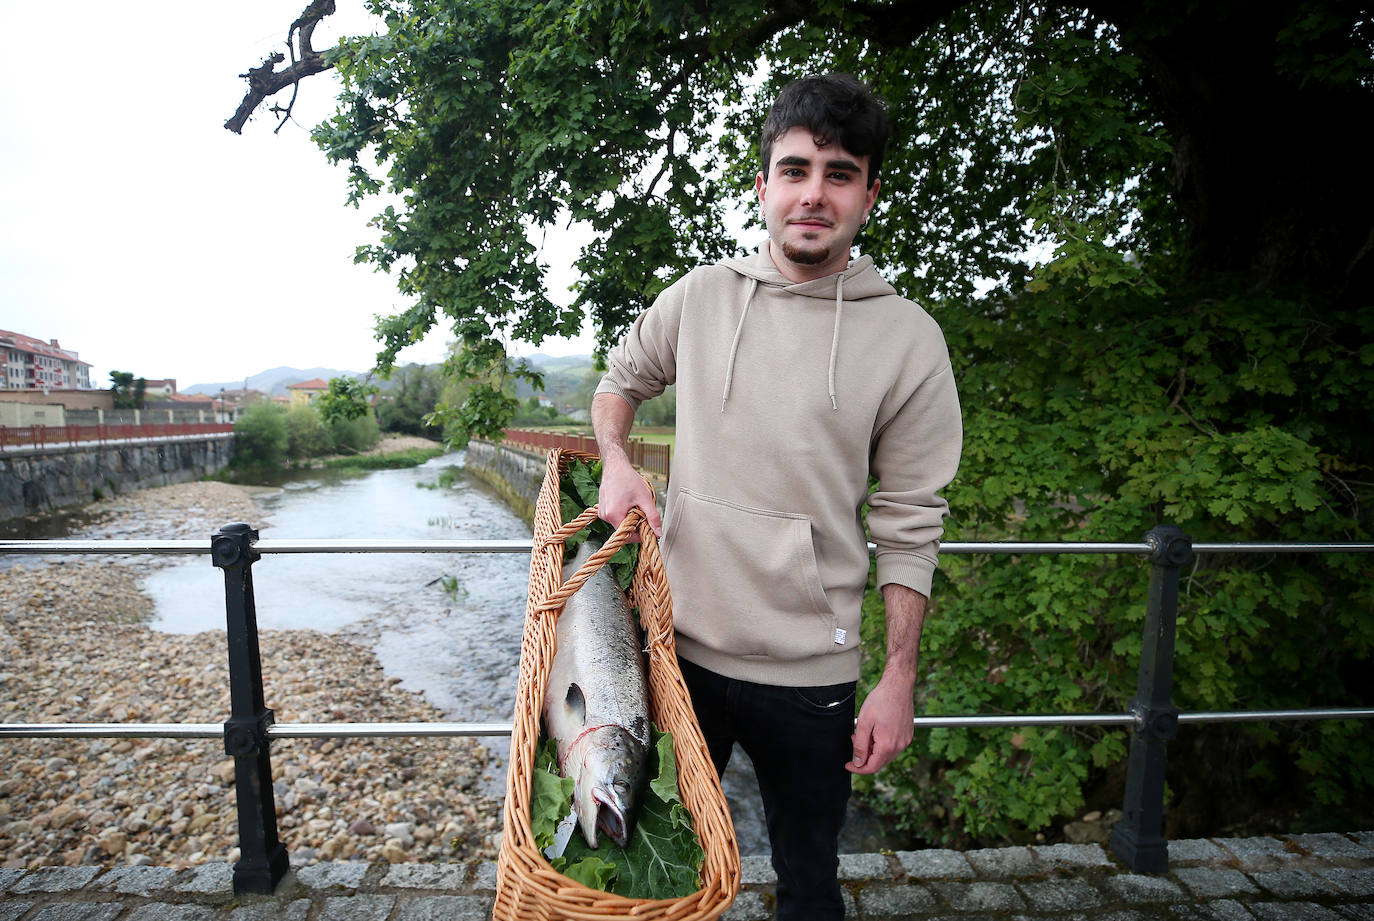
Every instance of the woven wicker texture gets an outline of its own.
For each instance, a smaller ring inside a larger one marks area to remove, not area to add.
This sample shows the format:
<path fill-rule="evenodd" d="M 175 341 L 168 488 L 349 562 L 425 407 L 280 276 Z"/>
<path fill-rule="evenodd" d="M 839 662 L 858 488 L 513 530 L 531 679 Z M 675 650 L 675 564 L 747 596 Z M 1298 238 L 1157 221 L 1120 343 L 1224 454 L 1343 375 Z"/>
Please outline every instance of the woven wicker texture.
<path fill-rule="evenodd" d="M 732 821 L 676 661 L 669 590 L 656 538 L 637 510 L 632 513 L 615 533 L 565 585 L 561 578 L 564 540 L 596 516 L 594 507 L 565 525 L 561 522 L 559 480 L 571 459 L 595 460 L 595 455 L 553 449 L 549 454 L 545 477 L 536 506 L 528 601 L 523 635 L 507 781 L 507 792 L 493 916 L 496 921 L 567 919 L 585 921 L 612 918 L 673 919 L 715 919 L 733 903 L 740 884 L 740 860 Z M 691 813 L 705 855 L 701 889 L 684 898 L 659 900 L 631 899 L 589 888 L 555 872 L 535 845 L 530 821 L 531 779 L 540 732 L 540 711 L 556 645 L 556 618 L 568 598 L 637 530 L 641 541 L 638 566 L 628 594 L 646 632 L 651 719 L 673 735 L 682 799 Z"/>

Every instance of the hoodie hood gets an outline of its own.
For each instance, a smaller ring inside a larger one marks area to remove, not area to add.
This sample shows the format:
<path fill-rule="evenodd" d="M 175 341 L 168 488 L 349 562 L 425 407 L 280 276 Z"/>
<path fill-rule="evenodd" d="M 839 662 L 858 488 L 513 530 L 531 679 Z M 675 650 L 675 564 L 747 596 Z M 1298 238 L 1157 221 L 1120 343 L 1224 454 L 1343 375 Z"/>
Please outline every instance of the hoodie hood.
<path fill-rule="evenodd" d="M 749 280 L 743 308 L 732 340 L 722 394 L 721 413 L 726 411 L 733 381 L 735 361 L 750 306 L 760 284 L 774 287 L 796 296 L 834 300 L 834 322 L 827 376 L 827 388 L 832 410 L 839 410 L 835 374 L 845 300 L 856 301 L 868 298 L 895 295 L 896 290 L 877 273 L 869 255 L 851 262 L 844 271 L 804 282 L 792 282 L 778 270 L 770 254 L 769 243 L 765 242 L 756 252 L 745 258 L 724 260 L 722 264 Z"/>
<path fill-rule="evenodd" d="M 842 286 L 845 300 L 856 301 L 871 297 L 895 295 L 897 291 L 880 276 L 874 267 L 871 256 L 863 256 L 851 262 L 844 271 L 806 282 L 791 282 L 777 270 L 769 252 L 769 243 L 765 242 L 753 253 L 746 257 L 724 260 L 721 264 L 747 278 L 754 279 L 760 283 L 786 289 L 791 294 L 810 297 L 834 299 Z"/>

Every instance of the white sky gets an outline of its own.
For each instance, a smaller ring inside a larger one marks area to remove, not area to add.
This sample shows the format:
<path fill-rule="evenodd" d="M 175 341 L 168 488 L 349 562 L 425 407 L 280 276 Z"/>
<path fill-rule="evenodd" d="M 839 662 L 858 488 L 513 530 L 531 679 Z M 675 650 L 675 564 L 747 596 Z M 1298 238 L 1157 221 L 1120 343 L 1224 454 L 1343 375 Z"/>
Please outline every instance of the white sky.
<path fill-rule="evenodd" d="M 260 114 L 239 137 L 221 127 L 241 100 L 246 83 L 237 76 L 282 46 L 286 29 L 305 6 L 304 0 L 243 0 L 229 5 L 166 0 L 114 3 L 103 0 L 75 0 L 64 4 L 0 2 L 0 33 L 10 37 L 0 61 L 0 328 L 59 343 L 92 364 L 92 386 L 107 387 L 111 369 L 151 378 L 175 377 L 179 386 L 237 380 L 279 365 L 367 371 L 376 354 L 372 317 L 405 307 L 392 278 L 351 262 L 355 246 L 374 238 L 365 223 L 380 206 L 347 207 L 344 168 L 330 166 L 307 132 L 331 111 L 338 80 L 329 73 L 302 82 L 294 124 L 273 135 L 276 119 Z M 314 47 L 327 49 L 338 35 L 372 31 L 360 0 L 339 0 L 339 10 L 316 29 Z M 433 362 L 443 358 L 447 327 L 401 353 L 401 361 Z M 592 351 L 590 334 L 576 341 L 546 341 L 539 350 L 555 355 Z M 551 298 L 566 303 L 571 274 L 550 275 Z M 567 261 L 551 239 L 544 257 L 552 266 Z"/>

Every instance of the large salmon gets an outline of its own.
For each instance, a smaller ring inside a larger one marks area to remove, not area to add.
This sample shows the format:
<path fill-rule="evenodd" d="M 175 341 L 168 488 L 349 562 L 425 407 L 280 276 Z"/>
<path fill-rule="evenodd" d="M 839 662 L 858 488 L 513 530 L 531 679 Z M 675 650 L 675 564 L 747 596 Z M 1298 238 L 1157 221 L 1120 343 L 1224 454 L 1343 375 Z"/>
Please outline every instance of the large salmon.
<path fill-rule="evenodd" d="M 626 600 L 606 564 L 568 600 L 556 623 L 557 643 L 542 708 L 546 731 L 557 743 L 560 772 L 575 781 L 573 808 L 587 845 L 597 848 L 599 829 L 623 848 L 629 840 L 645 772 L 650 740 L 646 671 L 638 633 Z M 563 569 L 563 579 L 568 580 L 599 546 L 588 539 Z"/>

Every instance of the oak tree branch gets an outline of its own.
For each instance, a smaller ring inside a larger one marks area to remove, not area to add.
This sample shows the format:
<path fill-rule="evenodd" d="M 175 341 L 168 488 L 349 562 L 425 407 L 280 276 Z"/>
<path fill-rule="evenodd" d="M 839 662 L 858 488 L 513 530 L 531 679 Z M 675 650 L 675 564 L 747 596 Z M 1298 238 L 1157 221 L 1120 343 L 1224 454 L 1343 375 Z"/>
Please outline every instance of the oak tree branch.
<path fill-rule="evenodd" d="M 295 99 L 294 91 L 302 78 L 330 69 L 323 53 L 315 51 L 312 44 L 313 30 L 321 20 L 335 11 L 335 0 L 312 0 L 302 13 L 289 27 L 287 43 L 292 59 L 290 64 L 280 70 L 275 69 L 286 59 L 281 52 L 273 52 L 258 66 L 241 75 L 248 81 L 249 88 L 234 115 L 224 123 L 224 128 L 239 134 L 249 118 L 267 98 L 288 87 L 294 88 L 291 100 L 285 107 L 273 107 L 272 111 L 282 116 L 278 128 L 289 118 Z"/>

